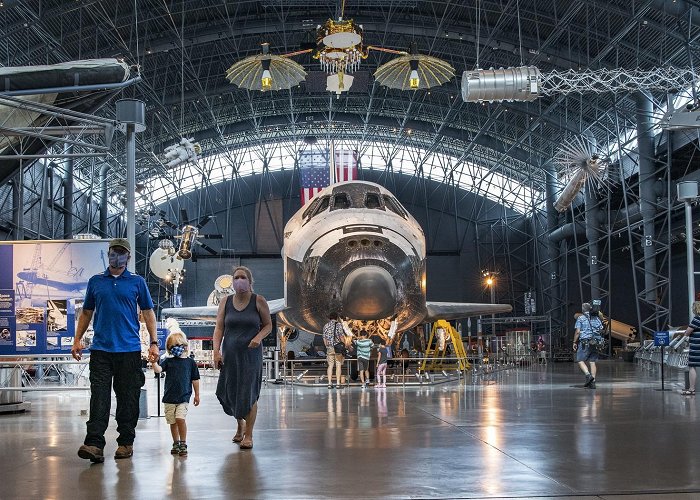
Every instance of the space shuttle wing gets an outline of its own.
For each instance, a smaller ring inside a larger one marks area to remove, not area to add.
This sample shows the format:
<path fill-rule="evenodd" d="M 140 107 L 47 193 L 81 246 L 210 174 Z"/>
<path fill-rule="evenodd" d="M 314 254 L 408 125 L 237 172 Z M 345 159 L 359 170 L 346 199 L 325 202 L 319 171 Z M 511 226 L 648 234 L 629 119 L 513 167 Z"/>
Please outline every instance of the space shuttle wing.
<path fill-rule="evenodd" d="M 427 314 L 424 320 L 426 322 L 431 322 L 439 319 L 450 320 L 458 319 L 480 315 L 487 315 L 510 312 L 512 311 L 512 306 L 508 304 L 461 303 L 451 302 L 431 302 L 426 302 Z"/>
<path fill-rule="evenodd" d="M 163 308 L 161 316 L 170 318 L 200 321 L 215 321 L 218 308 L 218 306 L 201 306 L 199 307 Z M 283 311 L 286 307 L 284 298 L 267 301 L 270 309 L 270 313 L 273 314 Z"/>

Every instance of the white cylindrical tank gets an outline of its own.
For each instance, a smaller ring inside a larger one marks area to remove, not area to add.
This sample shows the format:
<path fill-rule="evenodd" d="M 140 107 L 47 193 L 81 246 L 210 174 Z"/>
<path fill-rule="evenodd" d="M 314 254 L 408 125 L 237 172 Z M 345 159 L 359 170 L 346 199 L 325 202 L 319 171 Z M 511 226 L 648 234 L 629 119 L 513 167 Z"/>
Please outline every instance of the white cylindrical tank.
<path fill-rule="evenodd" d="M 539 69 L 533 66 L 523 66 L 521 67 L 467 71 L 463 71 L 461 86 L 462 97 L 465 102 L 502 101 L 533 101 L 539 96 L 540 80 L 540 74 Z"/>

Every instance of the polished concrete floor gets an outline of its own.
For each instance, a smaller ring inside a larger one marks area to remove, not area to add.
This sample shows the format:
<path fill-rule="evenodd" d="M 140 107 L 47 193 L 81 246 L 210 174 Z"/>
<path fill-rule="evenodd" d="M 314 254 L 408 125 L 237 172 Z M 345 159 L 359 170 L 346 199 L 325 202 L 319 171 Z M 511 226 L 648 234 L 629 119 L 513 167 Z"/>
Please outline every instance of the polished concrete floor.
<path fill-rule="evenodd" d="M 512 369 L 453 383 L 429 387 L 349 388 L 329 391 L 326 387 L 272 386 L 263 387 L 253 450 L 243 451 L 231 442 L 235 423 L 221 411 L 214 395 L 215 378 L 202 379 L 202 405 L 189 408 L 189 457 L 171 457 L 169 427 L 163 418 L 153 417 L 139 421 L 133 459 L 114 461 L 115 423 L 108 428 L 105 464 L 91 464 L 75 455 L 84 435 L 88 392 L 25 393 L 25 400 L 32 402 L 31 413 L 0 415 L 0 499 L 167 498 L 574 498 L 700 499 L 700 397 L 682 397 L 678 392 L 682 380 L 677 374 L 665 383 L 673 391 L 660 392 L 659 375 L 627 362 L 601 362 L 597 390 L 582 389 L 583 377 L 572 362 Z M 157 413 L 154 378 L 147 377 L 150 414 Z"/>

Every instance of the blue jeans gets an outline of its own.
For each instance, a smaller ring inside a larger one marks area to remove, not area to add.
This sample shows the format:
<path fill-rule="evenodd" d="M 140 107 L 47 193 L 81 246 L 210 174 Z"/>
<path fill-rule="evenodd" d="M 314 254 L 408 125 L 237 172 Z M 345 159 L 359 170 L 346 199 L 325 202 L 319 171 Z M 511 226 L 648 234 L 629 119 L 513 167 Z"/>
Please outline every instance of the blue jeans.
<path fill-rule="evenodd" d="M 139 413 L 140 388 L 145 384 L 145 376 L 141 367 L 141 352 L 114 353 L 96 350 L 92 350 L 89 363 L 91 396 L 90 401 L 90 416 L 87 422 L 87 433 L 84 444 L 104 449 L 105 443 L 104 433 L 107 429 L 111 404 L 111 390 L 113 385 L 117 404 L 115 415 L 119 435 L 117 439 L 118 445 L 133 445 Z"/>

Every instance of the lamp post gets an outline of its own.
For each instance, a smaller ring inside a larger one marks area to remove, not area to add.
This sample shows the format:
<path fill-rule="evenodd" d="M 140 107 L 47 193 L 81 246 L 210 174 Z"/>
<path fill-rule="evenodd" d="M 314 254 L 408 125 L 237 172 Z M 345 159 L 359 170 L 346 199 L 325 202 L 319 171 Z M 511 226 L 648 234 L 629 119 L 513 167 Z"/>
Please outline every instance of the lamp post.
<path fill-rule="evenodd" d="M 499 274 L 497 272 L 491 271 L 484 271 L 485 280 L 485 284 L 489 287 L 490 293 L 490 303 L 495 305 L 495 293 L 496 281 L 495 277 Z M 491 314 L 492 322 L 492 326 L 491 333 L 495 335 L 495 314 Z"/>

